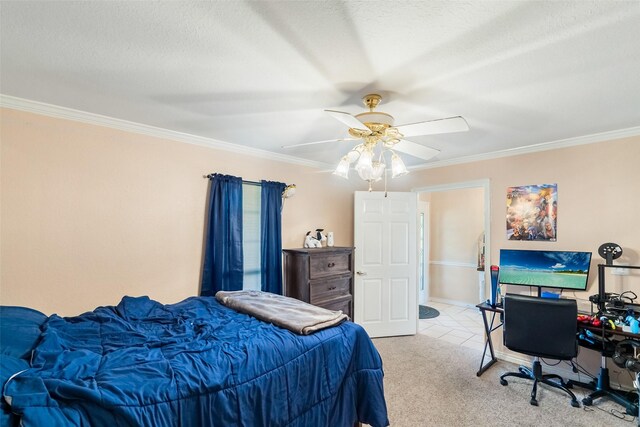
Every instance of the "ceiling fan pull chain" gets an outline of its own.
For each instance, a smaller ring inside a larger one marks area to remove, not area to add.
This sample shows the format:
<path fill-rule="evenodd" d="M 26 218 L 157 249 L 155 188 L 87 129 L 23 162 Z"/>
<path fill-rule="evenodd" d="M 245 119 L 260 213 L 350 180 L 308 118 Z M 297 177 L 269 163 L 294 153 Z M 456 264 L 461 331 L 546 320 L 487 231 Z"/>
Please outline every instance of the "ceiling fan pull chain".
<path fill-rule="evenodd" d="M 384 176 L 384 182 L 385 194 L 385 198 L 389 197 L 388 196 L 387 187 L 387 171 L 385 171 Z"/>

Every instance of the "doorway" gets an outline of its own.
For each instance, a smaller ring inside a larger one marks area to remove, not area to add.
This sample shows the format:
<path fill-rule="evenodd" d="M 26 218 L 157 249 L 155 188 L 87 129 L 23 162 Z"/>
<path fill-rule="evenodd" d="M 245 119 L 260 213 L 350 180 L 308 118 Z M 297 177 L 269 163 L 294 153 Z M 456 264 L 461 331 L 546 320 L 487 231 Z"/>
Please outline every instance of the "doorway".
<path fill-rule="evenodd" d="M 418 299 L 419 305 L 425 305 L 429 298 L 427 282 L 427 278 L 429 273 L 429 252 L 428 254 L 429 246 L 428 242 L 429 232 L 428 228 L 429 220 L 429 202 L 420 200 L 418 202 L 418 217 L 417 221 L 418 237 Z"/>
<path fill-rule="evenodd" d="M 418 188 L 412 190 L 418 193 L 419 200 L 418 209 L 419 248 L 420 252 L 418 283 L 420 304 L 439 303 L 463 307 L 473 307 L 485 299 L 488 273 L 484 269 L 484 254 L 490 254 L 490 196 L 489 179 Z"/>

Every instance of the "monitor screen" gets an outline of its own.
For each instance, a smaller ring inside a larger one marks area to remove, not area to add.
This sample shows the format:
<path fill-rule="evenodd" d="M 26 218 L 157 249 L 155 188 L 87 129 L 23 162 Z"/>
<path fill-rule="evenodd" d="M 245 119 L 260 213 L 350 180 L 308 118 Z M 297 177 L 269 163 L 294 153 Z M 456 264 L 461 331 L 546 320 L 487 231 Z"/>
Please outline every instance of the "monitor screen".
<path fill-rule="evenodd" d="M 588 276 L 592 252 L 549 251 L 539 250 L 515 250 L 501 249 L 500 254 L 500 260 L 499 283 L 508 284 L 586 291 L 588 280 Z"/>

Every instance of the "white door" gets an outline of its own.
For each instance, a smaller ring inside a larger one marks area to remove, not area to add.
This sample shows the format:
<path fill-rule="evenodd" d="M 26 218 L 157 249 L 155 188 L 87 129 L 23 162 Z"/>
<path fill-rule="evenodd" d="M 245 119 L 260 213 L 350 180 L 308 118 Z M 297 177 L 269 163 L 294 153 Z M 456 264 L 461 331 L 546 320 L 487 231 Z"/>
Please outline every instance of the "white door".
<path fill-rule="evenodd" d="M 354 210 L 355 273 L 354 299 L 354 321 L 364 327 L 371 337 L 409 335 L 417 333 L 417 270 L 416 227 L 417 195 L 413 193 L 388 192 L 386 198 L 384 192 L 355 192 Z"/>

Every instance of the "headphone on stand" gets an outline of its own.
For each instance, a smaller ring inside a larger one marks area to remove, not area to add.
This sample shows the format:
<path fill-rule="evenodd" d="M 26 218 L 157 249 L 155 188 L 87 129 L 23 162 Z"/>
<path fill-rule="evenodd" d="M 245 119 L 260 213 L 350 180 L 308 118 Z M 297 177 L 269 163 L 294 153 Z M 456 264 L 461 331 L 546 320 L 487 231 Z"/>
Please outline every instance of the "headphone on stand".
<path fill-rule="evenodd" d="M 623 251 L 619 245 L 615 243 L 603 243 L 598 249 L 598 253 L 601 257 L 605 259 L 607 265 L 613 265 L 613 260 L 618 258 L 622 255 Z"/>
<path fill-rule="evenodd" d="M 617 366 L 635 372 L 640 372 L 640 360 L 635 357 L 634 349 L 640 349 L 640 341 L 628 339 L 617 342 L 612 359 Z"/>

